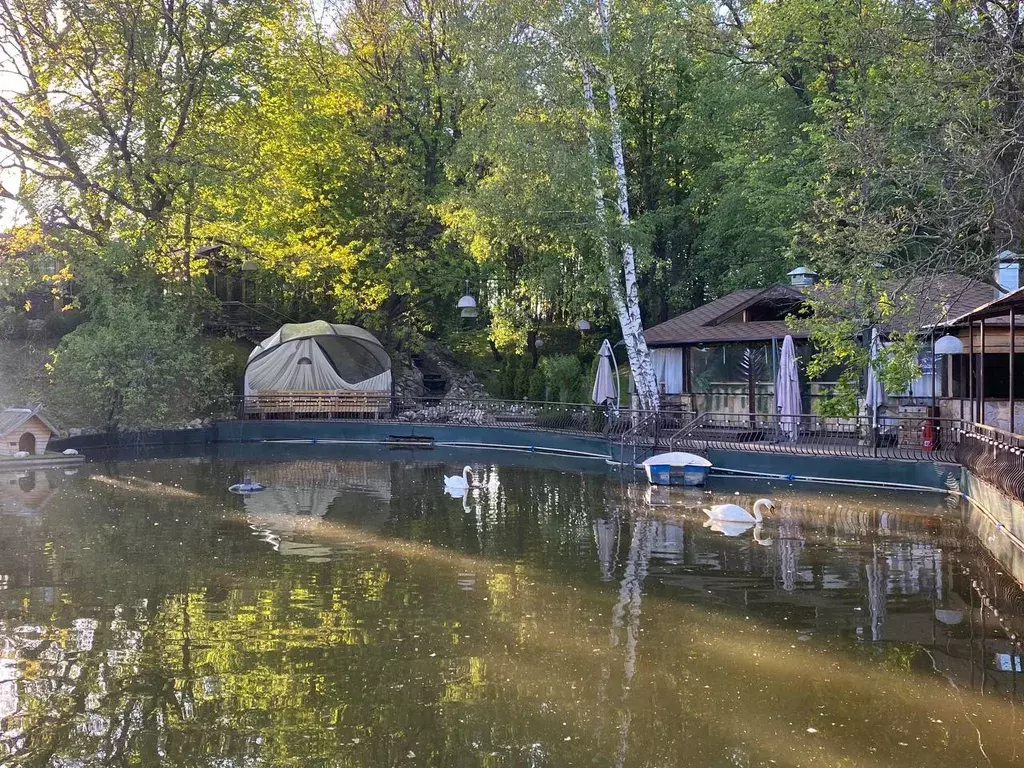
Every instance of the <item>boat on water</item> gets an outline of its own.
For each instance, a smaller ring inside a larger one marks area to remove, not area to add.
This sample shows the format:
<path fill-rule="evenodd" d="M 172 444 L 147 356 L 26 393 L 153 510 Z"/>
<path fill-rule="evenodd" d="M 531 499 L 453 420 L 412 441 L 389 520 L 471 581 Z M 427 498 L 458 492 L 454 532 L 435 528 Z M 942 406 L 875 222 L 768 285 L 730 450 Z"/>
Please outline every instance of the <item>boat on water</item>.
<path fill-rule="evenodd" d="M 699 486 L 704 484 L 712 464 L 708 459 L 694 454 L 683 452 L 669 452 L 655 455 L 644 460 L 643 465 L 649 482 L 653 485 L 668 485 Z"/>

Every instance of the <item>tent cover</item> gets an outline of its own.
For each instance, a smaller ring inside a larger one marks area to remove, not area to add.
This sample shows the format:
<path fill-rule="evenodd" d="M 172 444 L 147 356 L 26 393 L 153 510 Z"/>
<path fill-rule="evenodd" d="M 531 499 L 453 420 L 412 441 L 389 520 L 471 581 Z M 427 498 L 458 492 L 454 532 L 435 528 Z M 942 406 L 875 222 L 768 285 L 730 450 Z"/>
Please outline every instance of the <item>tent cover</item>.
<path fill-rule="evenodd" d="M 390 358 L 378 340 L 370 332 L 355 326 L 315 321 L 307 323 L 283 325 L 277 332 L 265 340 L 250 353 L 245 372 L 245 395 L 254 395 L 262 392 L 297 391 L 330 392 L 335 391 L 374 391 L 390 393 L 392 379 Z"/>

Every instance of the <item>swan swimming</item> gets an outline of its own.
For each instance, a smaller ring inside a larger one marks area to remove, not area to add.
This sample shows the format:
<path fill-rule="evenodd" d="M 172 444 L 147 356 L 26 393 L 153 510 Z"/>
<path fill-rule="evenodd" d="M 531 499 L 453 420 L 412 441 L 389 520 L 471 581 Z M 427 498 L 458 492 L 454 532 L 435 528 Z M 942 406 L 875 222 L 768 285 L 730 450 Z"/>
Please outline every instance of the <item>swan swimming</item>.
<path fill-rule="evenodd" d="M 461 476 L 444 476 L 444 486 L 445 492 L 453 496 L 463 495 L 471 485 L 469 479 L 472 474 L 472 468 L 467 465 L 464 468 Z"/>
<path fill-rule="evenodd" d="M 711 521 L 718 522 L 745 523 L 759 523 L 763 521 L 762 510 L 769 511 L 774 511 L 775 505 L 771 500 L 764 498 L 757 500 L 754 504 L 752 514 L 742 507 L 735 504 L 727 504 L 717 505 L 704 511 Z"/>

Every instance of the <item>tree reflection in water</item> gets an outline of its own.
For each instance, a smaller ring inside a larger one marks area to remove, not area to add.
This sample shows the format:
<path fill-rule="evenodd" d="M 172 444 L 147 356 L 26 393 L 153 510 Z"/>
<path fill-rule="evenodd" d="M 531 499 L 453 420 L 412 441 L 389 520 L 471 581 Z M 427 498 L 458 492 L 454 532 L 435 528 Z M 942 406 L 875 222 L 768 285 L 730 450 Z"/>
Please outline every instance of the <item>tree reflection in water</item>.
<path fill-rule="evenodd" d="M 93 468 L 73 477 L 38 474 L 32 493 L 45 486 L 39 499 L 11 501 L 2 495 L 26 490 L 0 482 L 0 520 L 0 745 L 6 763 L 17 765 L 395 765 L 521 764 L 714 765 L 734 763 L 794 765 L 975 764 L 982 744 L 993 765 L 1012 765 L 1024 736 L 1015 710 L 1021 695 L 1011 635 L 1021 636 L 1021 596 L 1012 576 L 1012 555 L 986 540 L 1005 562 L 999 565 L 976 535 L 993 536 L 968 510 L 947 510 L 938 497 L 837 496 L 787 487 L 773 489 L 779 512 L 768 524 L 771 547 L 705 530 L 701 506 L 727 500 L 749 506 L 766 489 L 754 486 L 748 495 L 671 493 L 652 504 L 644 489 L 594 474 L 506 466 L 479 468 L 480 485 L 464 502 L 442 497 L 440 464 L 324 460 L 310 461 L 167 460 Z M 243 473 L 269 485 L 265 496 L 240 498 L 224 489 Z"/>

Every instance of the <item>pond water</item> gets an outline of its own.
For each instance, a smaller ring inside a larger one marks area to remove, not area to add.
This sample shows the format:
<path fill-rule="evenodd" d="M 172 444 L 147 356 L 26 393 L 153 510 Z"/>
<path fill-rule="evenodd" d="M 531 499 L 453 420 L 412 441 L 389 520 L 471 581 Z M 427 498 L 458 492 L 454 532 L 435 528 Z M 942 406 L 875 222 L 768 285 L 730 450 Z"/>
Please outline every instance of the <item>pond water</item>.
<path fill-rule="evenodd" d="M 990 553 L 1002 535 L 977 514 L 938 495 L 900 495 L 761 482 L 661 493 L 571 464 L 499 454 L 473 456 L 479 484 L 463 501 L 442 496 L 442 476 L 458 472 L 467 457 L 454 454 L 339 454 L 294 447 L 291 455 L 266 453 L 86 465 L 71 476 L 57 470 L 0 477 L 0 764 L 23 766 L 169 765 L 178 766 L 1007 766 L 1024 764 L 1024 679 L 1017 645 L 1024 604 L 1015 580 Z M 777 504 L 761 531 L 727 536 L 703 526 L 703 506 L 730 501 L 749 507 L 761 495 Z M 268 489 L 244 498 L 226 489 L 248 476 Z"/>

